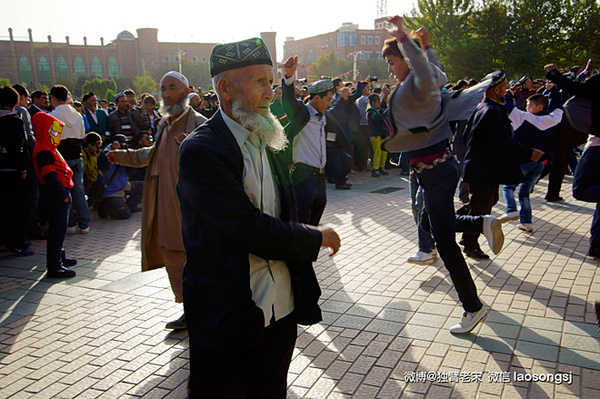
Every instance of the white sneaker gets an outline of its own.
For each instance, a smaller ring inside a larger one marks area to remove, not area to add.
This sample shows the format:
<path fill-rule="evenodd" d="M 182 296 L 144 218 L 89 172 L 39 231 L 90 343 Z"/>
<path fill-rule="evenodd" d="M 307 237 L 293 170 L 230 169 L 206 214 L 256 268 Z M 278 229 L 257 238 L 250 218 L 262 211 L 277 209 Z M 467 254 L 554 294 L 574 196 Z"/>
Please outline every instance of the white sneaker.
<path fill-rule="evenodd" d="M 519 212 L 517 211 L 514 211 L 506 213 L 498 218 L 501 222 L 501 223 L 505 223 L 509 221 L 518 220 L 519 218 Z"/>
<path fill-rule="evenodd" d="M 450 332 L 453 334 L 466 334 L 470 332 L 481 322 L 485 321 L 489 313 L 489 309 L 485 305 L 477 312 L 472 313 L 468 312 L 464 312 L 459 324 L 455 325 L 450 328 Z"/>
<path fill-rule="evenodd" d="M 83 229 L 79 229 L 79 233 L 81 234 L 85 234 L 84 235 L 89 233 L 90 229 L 88 226 L 87 228 Z"/>
<path fill-rule="evenodd" d="M 534 231 L 534 229 L 531 223 L 525 223 L 521 224 L 518 224 L 517 227 L 519 229 L 530 233 Z"/>
<path fill-rule="evenodd" d="M 67 228 L 67 234 L 77 234 L 78 232 L 78 226 L 72 226 Z"/>
<path fill-rule="evenodd" d="M 408 263 L 423 264 L 430 264 L 434 262 L 437 258 L 437 254 L 436 250 L 431 251 L 430 253 L 419 251 L 413 256 L 409 257 L 407 261 Z"/>
<path fill-rule="evenodd" d="M 488 244 L 490 248 L 494 254 L 498 254 L 501 250 L 503 246 L 504 242 L 504 235 L 502 229 L 502 222 L 498 219 L 492 216 L 484 216 L 482 232 L 487 240 Z"/>

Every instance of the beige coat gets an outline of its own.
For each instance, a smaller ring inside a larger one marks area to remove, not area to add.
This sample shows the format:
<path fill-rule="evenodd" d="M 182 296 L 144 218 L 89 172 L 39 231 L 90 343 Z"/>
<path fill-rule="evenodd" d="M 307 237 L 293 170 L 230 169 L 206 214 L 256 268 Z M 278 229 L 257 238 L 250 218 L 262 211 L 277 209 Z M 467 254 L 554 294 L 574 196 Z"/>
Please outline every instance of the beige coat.
<path fill-rule="evenodd" d="M 170 142 L 173 137 L 183 132 L 190 133 L 205 122 L 206 118 L 188 106 L 182 115 L 174 121 L 168 130 L 167 118 L 162 118 L 158 125 L 156 141 L 154 147 L 147 147 L 134 150 L 115 150 L 115 158 L 117 163 L 124 166 L 141 167 L 148 166 L 145 176 L 143 192 L 142 227 L 142 271 L 146 271 L 164 267 L 165 261 L 162 254 L 159 238 L 159 229 L 169 229 L 163 236 L 171 237 L 165 249 L 184 251 L 181 229 L 181 216 L 178 200 L 174 197 L 177 204 L 169 204 L 173 214 L 167 216 L 173 221 L 172 226 L 159 226 L 159 169 L 159 162 L 168 162 L 171 170 L 178 170 L 178 158 L 173 156 L 166 159 L 159 159 L 159 153 L 165 153 L 159 147 L 164 146 L 166 142 Z M 170 193 L 176 193 L 176 178 L 169 177 L 167 182 L 163 181 Z M 169 135 L 166 137 L 162 137 L 164 133 Z"/>

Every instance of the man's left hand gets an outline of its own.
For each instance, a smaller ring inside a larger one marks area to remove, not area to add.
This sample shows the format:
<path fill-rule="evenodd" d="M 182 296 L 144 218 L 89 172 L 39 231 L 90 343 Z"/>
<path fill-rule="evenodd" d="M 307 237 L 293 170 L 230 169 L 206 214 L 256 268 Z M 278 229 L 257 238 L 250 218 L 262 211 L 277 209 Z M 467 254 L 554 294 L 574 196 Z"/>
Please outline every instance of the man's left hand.
<path fill-rule="evenodd" d="M 545 153 L 542 151 L 537 149 L 533 149 L 532 154 L 531 152 L 530 160 L 534 162 L 538 162 Z"/>
<path fill-rule="evenodd" d="M 341 245 L 341 241 L 339 236 L 333 228 L 324 226 L 318 226 L 317 229 L 321 232 L 322 236 L 322 241 L 321 246 L 330 248 L 329 256 L 333 256 L 338 252 Z"/>

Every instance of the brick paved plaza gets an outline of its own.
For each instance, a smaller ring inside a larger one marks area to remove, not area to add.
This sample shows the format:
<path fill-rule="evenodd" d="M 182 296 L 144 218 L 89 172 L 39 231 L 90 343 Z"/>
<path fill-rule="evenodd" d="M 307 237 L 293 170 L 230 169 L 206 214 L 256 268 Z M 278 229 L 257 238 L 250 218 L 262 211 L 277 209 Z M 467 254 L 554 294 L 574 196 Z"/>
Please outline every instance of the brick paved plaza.
<path fill-rule="evenodd" d="M 309 328 L 299 328 L 296 349 L 289 376 L 289 398 L 600 398 L 600 343 L 592 303 L 600 298 L 599 262 L 586 259 L 593 205 L 573 200 L 570 191 L 571 178 L 567 176 L 563 189 L 564 203 L 545 203 L 546 180 L 540 183 L 532 196 L 535 233 L 530 234 L 517 230 L 515 222 L 503 225 L 507 240 L 501 253 L 487 261 L 467 260 L 482 300 L 493 309 L 486 323 L 467 336 L 454 337 L 447 330 L 463 313 L 441 260 L 425 267 L 404 262 L 416 249 L 416 230 L 411 213 L 407 179 L 394 170 L 392 176 L 373 179 L 367 173 L 352 175 L 352 191 L 328 190 L 329 202 L 322 222 L 334 226 L 342 238 L 341 253 L 330 259 L 324 249 L 315 265 L 322 289 L 323 322 Z M 23 259 L 0 253 L 0 398 L 184 398 L 188 367 L 187 334 L 166 332 L 163 325 L 181 314 L 181 306 L 174 303 L 165 270 L 140 273 L 141 214 L 135 214 L 129 221 L 101 220 L 94 214 L 89 235 L 68 236 L 64 245 L 68 255 L 79 259 L 76 278 L 62 281 L 45 278 L 45 242 L 37 241 L 32 245 L 37 254 Z M 568 379 L 560 384 L 545 381 L 549 376 Z M 496 216 L 504 212 L 501 203 L 494 208 Z M 485 243 L 481 248 L 491 254 Z M 534 383 L 530 378 L 545 379 Z"/>

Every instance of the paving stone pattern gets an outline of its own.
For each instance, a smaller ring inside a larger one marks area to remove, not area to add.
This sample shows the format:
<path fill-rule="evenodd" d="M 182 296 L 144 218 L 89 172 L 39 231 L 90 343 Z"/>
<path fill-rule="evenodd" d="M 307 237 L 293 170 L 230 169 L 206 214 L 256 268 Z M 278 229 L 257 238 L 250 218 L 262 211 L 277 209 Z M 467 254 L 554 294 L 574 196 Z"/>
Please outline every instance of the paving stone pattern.
<path fill-rule="evenodd" d="M 352 191 L 335 190 L 329 185 L 329 202 L 322 222 L 335 227 L 342 239 L 341 252 L 331 259 L 324 249 L 314 266 L 323 291 L 321 302 L 324 321 L 316 326 L 298 328 L 298 339 L 288 379 L 288 398 L 600 398 L 600 342 L 593 309 L 594 300 L 600 300 L 599 262 L 586 259 L 593 205 L 573 200 L 570 193 L 571 178 L 567 177 L 563 189 L 564 202 L 545 203 L 546 182 L 538 184 L 532 197 L 535 233 L 518 231 L 515 222 L 503 225 L 507 240 L 501 253 L 487 261 L 467 260 L 481 297 L 493 310 L 485 323 L 468 336 L 452 336 L 447 329 L 459 320 L 462 310 L 441 259 L 430 265 L 406 264 L 406 259 L 416 251 L 416 229 L 411 212 L 407 179 L 394 169 L 389 177 L 372 178 L 368 172 L 351 175 Z M 181 315 L 182 306 L 174 303 L 165 270 L 140 273 L 141 214 L 135 214 L 128 221 L 100 220 L 94 214 L 89 235 L 68 235 L 65 245 L 68 256 L 78 258 L 77 277 L 64 281 L 45 278 L 45 241 L 34 241 L 35 256 L 21 258 L 0 253 L 0 398 L 184 398 L 189 367 L 188 341 L 186 332 L 168 333 L 163 324 Z M 571 380 L 559 383 L 523 379 L 550 375 Z M 494 208 L 495 215 L 504 213 L 501 203 Z"/>

